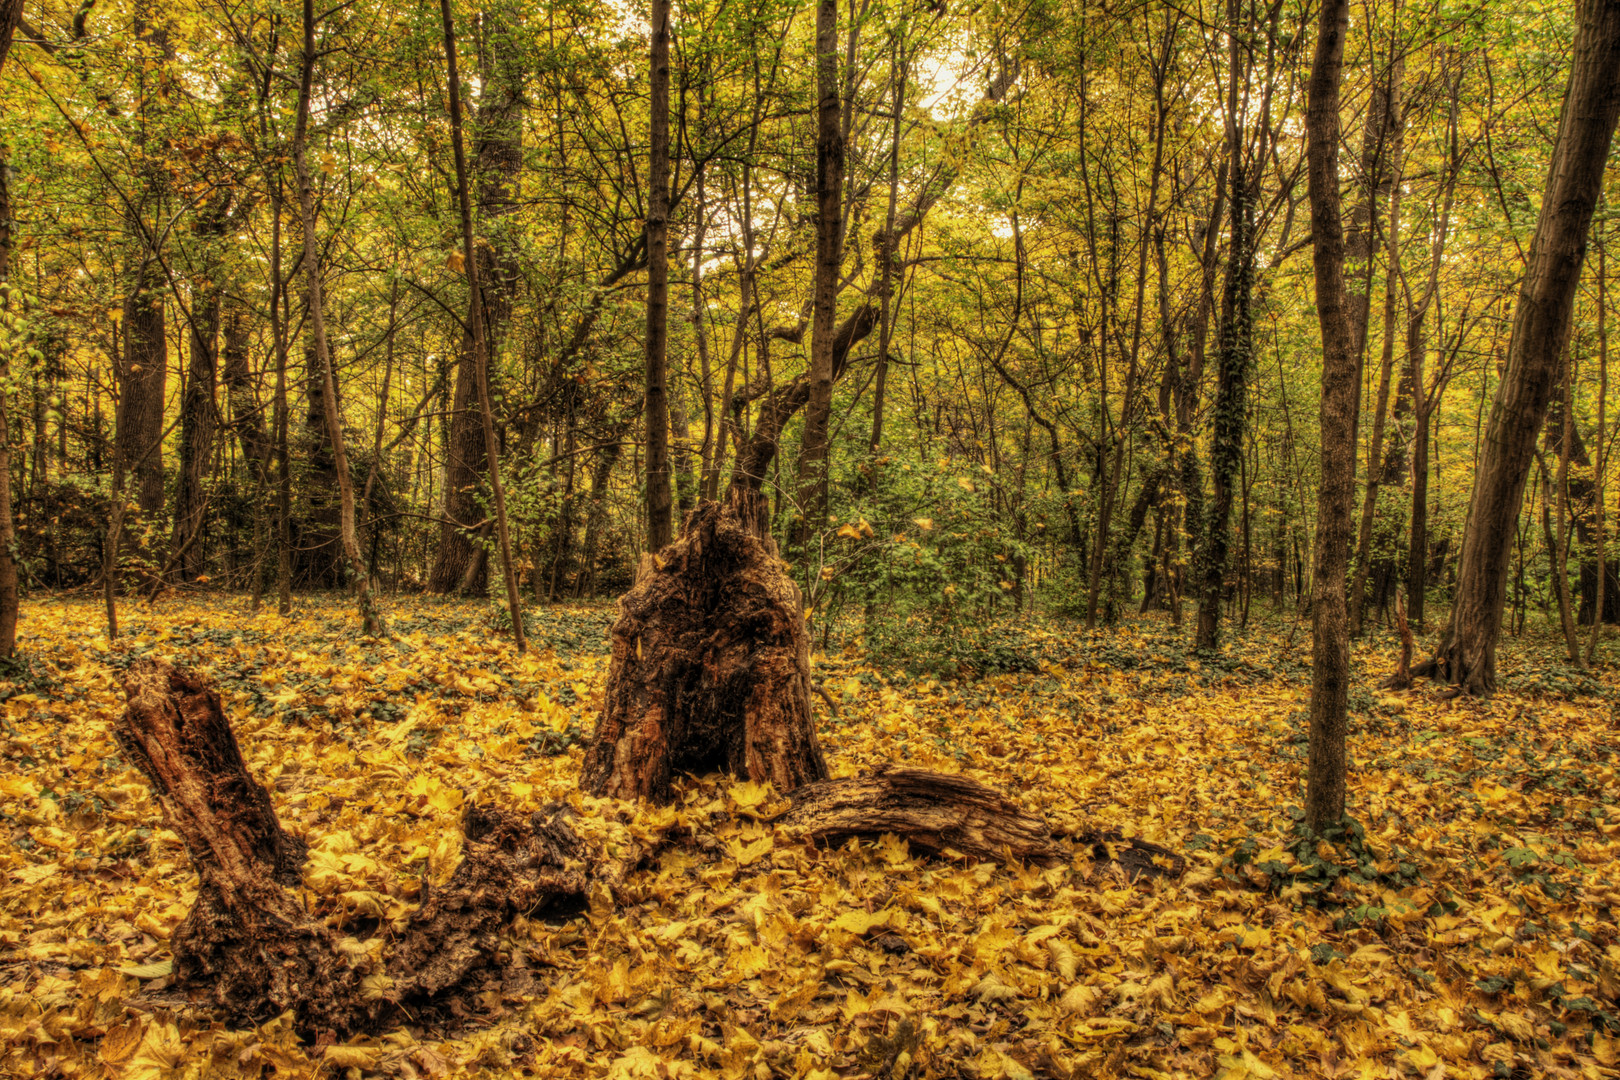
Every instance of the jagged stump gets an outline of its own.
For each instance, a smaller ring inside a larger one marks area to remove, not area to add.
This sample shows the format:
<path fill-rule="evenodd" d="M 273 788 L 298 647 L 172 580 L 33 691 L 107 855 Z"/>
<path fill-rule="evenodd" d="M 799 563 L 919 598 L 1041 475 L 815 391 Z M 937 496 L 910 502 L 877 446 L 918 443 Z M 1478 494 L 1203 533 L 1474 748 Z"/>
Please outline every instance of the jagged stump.
<path fill-rule="evenodd" d="M 764 522 L 768 509 L 762 493 L 734 486 L 724 502 L 705 501 L 688 516 L 679 540 L 644 560 L 638 582 L 619 601 L 619 615 L 612 628 L 612 657 L 602 711 L 581 772 L 581 787 L 594 795 L 668 802 L 674 774 L 724 771 L 789 791 L 828 776 L 810 708 L 809 640 L 800 593 L 786 572 Z"/>
<path fill-rule="evenodd" d="M 200 879 L 198 901 L 171 939 L 177 977 L 207 987 L 216 1005 L 229 1017 L 252 1022 L 290 1010 L 301 1033 L 347 1035 L 376 1028 L 396 1015 L 400 1002 L 425 1000 L 454 989 L 495 958 L 500 931 L 518 915 L 581 901 L 587 888 L 583 845 L 567 824 L 569 809 L 557 805 L 525 818 L 494 809 L 469 807 L 462 822 L 466 841 L 462 860 L 446 887 L 426 893 L 382 972 L 387 979 L 367 981 L 367 962 L 356 963 L 339 951 L 333 930 L 311 918 L 289 886 L 299 882 L 305 843 L 281 829 L 266 789 L 249 775 L 218 694 L 204 677 L 160 661 L 142 660 L 131 666 L 124 683 L 129 705 L 115 727 L 119 744 L 151 781 L 167 822 L 183 840 Z"/>

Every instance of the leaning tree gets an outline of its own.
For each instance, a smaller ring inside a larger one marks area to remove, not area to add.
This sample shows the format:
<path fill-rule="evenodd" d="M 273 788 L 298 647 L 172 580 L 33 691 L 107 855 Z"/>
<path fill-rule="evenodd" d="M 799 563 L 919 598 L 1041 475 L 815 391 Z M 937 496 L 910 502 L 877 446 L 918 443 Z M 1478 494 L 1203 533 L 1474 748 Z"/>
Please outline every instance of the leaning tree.
<path fill-rule="evenodd" d="M 1506 370 L 1496 392 L 1476 476 L 1473 499 L 1463 540 L 1456 593 L 1450 619 L 1434 657 L 1413 672 L 1455 683 L 1458 691 L 1486 695 L 1495 690 L 1495 654 L 1500 632 L 1513 537 L 1528 474 L 1569 335 L 1575 295 L 1583 266 L 1591 220 L 1602 189 L 1609 149 L 1620 111 L 1620 0 L 1579 0 L 1573 63 L 1540 212 L 1513 321 Z"/>

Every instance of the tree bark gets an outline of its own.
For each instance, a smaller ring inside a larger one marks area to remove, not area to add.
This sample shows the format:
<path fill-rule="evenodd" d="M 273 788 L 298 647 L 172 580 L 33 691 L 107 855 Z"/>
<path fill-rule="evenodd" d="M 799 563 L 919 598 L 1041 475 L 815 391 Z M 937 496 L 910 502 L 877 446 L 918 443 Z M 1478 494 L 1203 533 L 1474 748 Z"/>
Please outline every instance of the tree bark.
<path fill-rule="evenodd" d="M 645 559 L 636 584 L 621 600 L 612 632 L 612 661 L 603 710 L 581 772 L 581 787 L 595 795 L 668 801 L 675 773 L 722 770 L 758 781 L 768 781 L 784 792 L 828 775 L 810 713 L 809 638 L 798 589 L 780 567 L 779 556 L 768 529 L 768 508 L 762 492 L 734 485 L 724 503 L 703 502 L 689 518 L 678 541 Z"/>
<path fill-rule="evenodd" d="M 1586 656 L 1588 666 L 1595 665 L 1605 606 L 1607 569 L 1605 528 L 1607 451 L 1606 401 L 1608 384 L 1607 361 L 1606 244 L 1601 237 L 1598 246 L 1597 300 L 1597 328 L 1599 367 L 1599 391 L 1597 417 L 1597 454 L 1595 474 L 1596 504 L 1596 549 L 1597 577 L 1593 616 Z"/>
<path fill-rule="evenodd" d="M 853 837 L 874 839 L 886 832 L 905 837 L 917 850 L 934 854 L 954 852 L 985 862 L 1028 861 L 1050 866 L 1059 860 L 1059 850 L 1052 840 L 1052 827 L 1005 795 L 965 777 L 896 766 L 881 766 L 870 775 L 809 783 L 792 791 L 792 809 L 781 819 L 784 826 L 800 830 L 813 841 L 836 844 Z"/>
<path fill-rule="evenodd" d="M 647 243 L 648 263 L 645 354 L 646 508 L 648 523 L 647 551 L 658 551 L 671 543 L 673 503 L 669 449 L 668 367 L 667 363 L 669 170 L 669 62 L 670 0 L 652 0 L 650 27 L 651 128 L 648 191 Z"/>
<path fill-rule="evenodd" d="M 813 287 L 813 313 L 809 389 L 798 474 L 801 526 L 794 531 L 801 542 L 825 526 L 828 502 L 829 443 L 832 393 L 834 381 L 833 360 L 837 330 L 836 311 L 839 272 L 842 261 L 842 194 L 845 152 L 838 75 L 838 0 L 818 0 L 816 30 L 818 121 L 816 149 L 816 257 Z"/>
<path fill-rule="evenodd" d="M 1252 195 L 1243 163 L 1242 133 L 1236 116 L 1235 85 L 1228 106 L 1230 117 L 1228 178 L 1231 228 L 1217 357 L 1217 385 L 1210 456 L 1213 491 L 1198 557 L 1200 589 L 1195 643 L 1198 648 L 1212 649 L 1218 645 L 1221 608 L 1230 548 L 1231 516 L 1247 417 L 1247 386 L 1253 353 L 1251 304 L 1254 264 Z M 1235 69 L 1238 45 L 1234 34 L 1231 61 Z"/>
<path fill-rule="evenodd" d="M 513 562 L 488 377 L 489 360 L 481 300 L 481 292 L 462 129 L 461 90 L 450 0 L 440 0 L 447 66 L 452 138 L 463 241 L 463 257 L 469 285 L 469 321 L 486 459 L 494 500 L 497 536 L 505 580 L 514 644 L 519 655 L 527 651 L 522 609 Z"/>
<path fill-rule="evenodd" d="M 587 851 L 566 823 L 570 811 L 556 805 L 525 819 L 501 811 L 470 806 L 463 819 L 464 855 L 447 886 L 427 890 L 385 963 L 351 959 L 339 950 L 337 933 L 309 914 L 297 892 L 306 849 L 303 841 L 281 829 L 267 790 L 249 774 L 218 694 L 204 677 L 148 658 L 132 665 L 124 681 L 128 706 L 114 727 L 120 746 L 152 783 L 167 824 L 183 839 L 200 880 L 197 902 L 171 938 L 176 974 L 182 980 L 206 983 L 214 1004 L 232 1019 L 250 1023 L 291 1010 L 298 1031 L 309 1038 L 326 1031 L 340 1037 L 377 1028 L 399 1017 L 402 1002 L 421 1003 L 463 985 L 497 957 L 499 932 L 519 915 L 536 915 L 555 903 L 578 904 L 587 880 L 578 862 Z"/>
<path fill-rule="evenodd" d="M 478 218 L 486 235 L 476 249 L 476 270 L 480 283 L 479 306 L 486 359 L 499 354 L 514 308 L 518 271 L 506 221 L 518 207 L 517 190 L 523 163 L 524 74 L 518 61 L 519 50 L 503 17 L 485 19 L 487 68 L 478 103 L 473 171 L 478 194 Z M 478 493 L 488 468 L 477 375 L 469 298 L 469 321 L 463 332 L 452 401 L 446 450 L 443 514 L 438 544 L 426 583 L 429 592 L 486 595 L 487 582 L 481 544 L 482 518 Z"/>
<path fill-rule="evenodd" d="M 205 257 L 202 279 L 192 285 L 193 300 L 188 325 L 189 356 L 188 373 L 181 408 L 180 462 L 169 558 L 172 576 L 178 580 L 193 580 L 204 572 L 206 549 L 200 540 L 206 511 L 205 487 L 212 459 L 214 438 L 217 426 L 218 345 L 224 288 L 213 279 L 220 271 L 218 256 L 212 251 Z M 231 196 L 227 194 L 212 204 L 196 230 L 198 241 L 206 247 L 217 245 L 227 226 Z"/>
<path fill-rule="evenodd" d="M 1475 493 L 1463 540 L 1456 594 L 1449 622 L 1435 656 L 1415 672 L 1449 680 L 1462 692 L 1486 695 L 1496 686 L 1496 648 L 1500 635 L 1511 544 L 1535 447 L 1569 335 L 1574 298 L 1586 252 L 1587 239 L 1620 106 L 1620 0 L 1580 0 L 1570 76 L 1539 217 L 1513 321 L 1505 373 L 1496 391 L 1475 483 Z"/>
<path fill-rule="evenodd" d="M 357 590 L 363 631 L 370 635 L 386 635 L 386 624 L 375 602 L 371 577 L 360 550 L 357 536 L 354 484 L 347 458 L 335 370 L 326 332 L 320 251 L 315 232 L 314 188 L 307 161 L 307 139 L 315 60 L 313 0 L 303 0 L 303 42 L 298 110 L 292 147 L 298 190 L 303 242 L 303 263 L 306 274 L 310 309 L 309 316 L 314 349 L 321 371 L 326 429 L 333 455 L 340 502 L 340 535 L 341 553 L 353 587 Z"/>
<path fill-rule="evenodd" d="M 1344 243 L 1338 183 L 1339 112 L 1344 43 L 1348 25 L 1348 0 L 1323 0 L 1308 91 L 1307 128 L 1308 187 L 1312 218 L 1315 289 L 1323 352 L 1323 368 L 1320 407 L 1321 468 L 1312 590 L 1313 661 L 1305 824 L 1318 833 L 1339 824 L 1345 813 L 1346 768 L 1345 751 L 1349 673 L 1348 618 L 1345 593 L 1354 487 L 1357 359 L 1344 278 Z"/>
<path fill-rule="evenodd" d="M 1400 278 L 1400 219 L 1402 155 L 1404 137 L 1404 112 L 1399 103 L 1401 63 L 1397 60 L 1392 66 L 1386 106 L 1392 113 L 1393 141 L 1389 171 L 1392 175 L 1387 231 L 1383 337 L 1378 385 L 1368 457 L 1368 465 L 1350 596 L 1350 635 L 1357 637 L 1362 633 L 1366 586 L 1382 472 L 1383 445 L 1394 368 L 1397 289 Z M 1352 317 L 1360 320 L 1359 338 L 1365 337 L 1367 299 L 1351 297 Z"/>
<path fill-rule="evenodd" d="M 0 351 L 0 660 L 14 656 L 19 609 L 18 576 L 14 555 L 15 531 L 12 506 L 10 448 L 8 419 L 9 395 L 2 389 L 9 381 L 9 357 Z M 9 315 L 12 308 L 9 280 L 13 242 L 13 226 L 9 148 L 0 141 L 0 311 Z M 21 11 L 21 0 L 0 0 L 0 65 L 2 69 L 13 29 Z"/>

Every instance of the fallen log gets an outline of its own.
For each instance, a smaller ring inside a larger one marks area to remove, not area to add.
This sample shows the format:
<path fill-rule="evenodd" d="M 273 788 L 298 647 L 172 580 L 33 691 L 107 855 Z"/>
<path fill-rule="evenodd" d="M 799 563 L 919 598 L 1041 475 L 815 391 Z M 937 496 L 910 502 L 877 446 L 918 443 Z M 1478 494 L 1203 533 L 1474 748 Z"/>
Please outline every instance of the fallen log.
<path fill-rule="evenodd" d="M 792 806 L 780 824 L 801 831 L 815 841 L 837 843 L 852 837 L 874 838 L 887 832 L 905 838 L 915 848 L 928 853 L 955 852 L 984 861 L 1030 861 L 1050 866 L 1061 858 L 1048 823 L 1026 812 L 1008 796 L 966 777 L 886 765 L 869 775 L 815 782 L 791 791 Z"/>

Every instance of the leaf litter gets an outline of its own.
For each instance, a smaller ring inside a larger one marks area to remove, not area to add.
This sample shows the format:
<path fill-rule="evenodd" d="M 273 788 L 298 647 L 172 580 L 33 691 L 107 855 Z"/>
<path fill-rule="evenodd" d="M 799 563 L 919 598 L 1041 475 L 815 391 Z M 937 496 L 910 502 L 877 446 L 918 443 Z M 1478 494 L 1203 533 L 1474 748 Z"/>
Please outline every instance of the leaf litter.
<path fill-rule="evenodd" d="M 787 801 L 767 787 L 713 776 L 686 782 L 674 807 L 637 807 L 580 796 L 574 782 L 606 674 L 604 606 L 540 612 L 537 652 L 519 658 L 476 605 L 400 600 L 390 642 L 355 638 L 346 606 L 313 601 L 285 620 L 226 600 L 174 602 L 128 613 L 126 636 L 109 648 L 93 605 L 65 600 L 24 607 L 24 659 L 0 686 L 0 1075 L 135 1078 L 305 1076 L 831 1079 L 835 1077 L 1599 1077 L 1620 1075 L 1620 938 L 1616 931 L 1615 685 L 1508 655 L 1517 678 L 1491 702 L 1361 692 L 1352 702 L 1350 832 L 1312 843 L 1297 832 L 1309 686 L 1295 631 L 1263 629 L 1219 654 L 1183 654 L 1165 630 L 1145 625 L 1097 633 L 1023 625 L 1034 671 L 941 681 L 876 671 L 853 652 L 817 658 L 817 676 L 841 708 L 822 718 L 822 741 L 837 776 L 893 761 L 970 775 L 1016 795 L 1071 840 L 1065 865 L 1020 869 L 916 855 L 892 835 L 819 852 L 776 828 Z M 201 667 L 217 680 L 252 772 L 269 786 L 284 825 L 311 842 L 302 896 L 359 964 L 387 948 L 390 930 L 459 858 L 459 814 L 473 800 L 526 811 L 558 799 L 576 808 L 580 830 L 610 855 L 633 842 L 657 847 L 656 858 L 569 919 L 518 920 L 483 990 L 377 1038 L 301 1044 L 286 1017 L 232 1029 L 171 982 L 167 940 L 195 899 L 195 874 L 139 773 L 116 751 L 117 671 L 144 654 Z"/>

